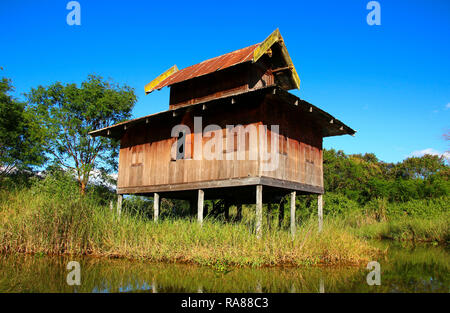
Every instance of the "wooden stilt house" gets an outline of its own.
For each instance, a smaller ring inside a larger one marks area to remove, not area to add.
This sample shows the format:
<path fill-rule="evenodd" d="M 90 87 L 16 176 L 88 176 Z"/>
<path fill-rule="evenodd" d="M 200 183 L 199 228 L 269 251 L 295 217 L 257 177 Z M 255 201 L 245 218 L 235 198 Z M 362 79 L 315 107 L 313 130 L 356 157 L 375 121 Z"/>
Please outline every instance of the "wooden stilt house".
<path fill-rule="evenodd" d="M 319 224 L 321 220 L 321 197 L 323 193 L 322 142 L 324 137 L 348 134 L 353 135 L 355 131 L 324 111 L 286 91 L 300 88 L 300 80 L 279 31 L 277 30 L 262 42 L 179 70 L 174 66 L 145 86 L 146 95 L 164 87 L 170 87 L 170 97 L 169 110 L 128 121 L 91 132 L 91 136 L 106 136 L 120 139 L 119 168 L 117 190 L 119 197 L 125 194 L 154 195 L 155 221 L 158 217 L 159 199 L 163 197 L 189 200 L 197 205 L 199 222 L 203 219 L 203 199 L 224 199 L 228 205 L 235 204 L 240 208 L 243 203 L 256 203 L 256 233 L 260 234 L 262 215 L 262 202 L 272 203 L 291 193 L 291 229 L 295 232 L 295 194 L 319 194 Z"/>

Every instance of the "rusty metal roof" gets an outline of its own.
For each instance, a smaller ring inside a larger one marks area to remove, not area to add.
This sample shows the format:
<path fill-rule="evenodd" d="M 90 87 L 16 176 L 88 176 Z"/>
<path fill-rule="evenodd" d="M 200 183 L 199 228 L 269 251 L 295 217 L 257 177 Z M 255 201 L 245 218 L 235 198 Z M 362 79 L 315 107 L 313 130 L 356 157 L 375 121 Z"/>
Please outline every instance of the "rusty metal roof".
<path fill-rule="evenodd" d="M 146 94 L 150 93 L 155 90 L 194 78 L 209 74 L 214 72 L 228 68 L 235 65 L 247 62 L 255 62 L 276 43 L 280 44 L 283 61 L 286 66 L 290 68 L 290 73 L 289 78 L 292 82 L 291 86 L 298 89 L 300 85 L 300 80 L 287 51 L 282 36 L 277 28 L 273 33 L 268 36 L 263 42 L 216 57 L 188 67 L 180 70 L 175 65 L 162 74 L 145 86 L 145 90 Z"/>
<path fill-rule="evenodd" d="M 146 90 L 146 93 L 149 93 L 156 89 L 160 89 L 183 81 L 204 75 L 236 65 L 242 63 L 252 61 L 255 49 L 260 45 L 256 44 L 251 46 L 228 53 L 202 62 L 188 67 L 178 71 L 166 78 L 150 89 Z"/>

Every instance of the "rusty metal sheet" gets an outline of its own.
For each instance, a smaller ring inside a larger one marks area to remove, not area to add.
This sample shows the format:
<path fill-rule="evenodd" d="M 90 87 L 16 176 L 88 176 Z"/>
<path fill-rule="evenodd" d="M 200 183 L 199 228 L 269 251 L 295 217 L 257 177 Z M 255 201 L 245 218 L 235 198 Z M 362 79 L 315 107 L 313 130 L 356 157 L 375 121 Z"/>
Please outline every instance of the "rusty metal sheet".
<path fill-rule="evenodd" d="M 254 51 L 260 44 L 256 44 L 251 46 L 228 53 L 202 62 L 188 67 L 178 71 L 168 77 L 152 88 L 145 91 L 148 93 L 152 92 L 153 90 L 162 88 L 168 86 L 190 79 L 201 76 L 220 70 L 245 62 L 249 62 L 253 60 Z"/>

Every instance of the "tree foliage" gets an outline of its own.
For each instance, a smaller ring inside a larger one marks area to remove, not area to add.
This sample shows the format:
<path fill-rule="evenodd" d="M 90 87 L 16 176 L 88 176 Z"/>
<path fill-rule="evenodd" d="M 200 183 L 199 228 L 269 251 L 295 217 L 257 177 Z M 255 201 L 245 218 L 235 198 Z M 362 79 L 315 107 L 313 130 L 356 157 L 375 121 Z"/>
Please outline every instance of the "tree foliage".
<path fill-rule="evenodd" d="M 357 202 L 364 204 L 374 199 L 384 198 L 390 201 L 398 201 L 403 202 L 415 199 L 426 199 L 448 195 L 450 191 L 450 168 L 443 157 L 432 155 L 425 155 L 421 157 L 412 157 L 395 164 L 379 161 L 373 154 L 355 155 L 347 155 L 342 151 L 330 150 L 324 150 L 323 156 L 324 162 L 324 182 L 326 191 L 340 193 Z"/>
<path fill-rule="evenodd" d="M 14 90 L 10 79 L 2 78 L 0 81 L 0 179 L 11 172 L 16 169 L 19 170 L 35 165 L 39 165 L 43 163 L 44 159 L 39 133 L 39 129 L 33 121 L 33 117 L 27 109 L 26 104 L 18 101 L 12 97 L 10 93 Z"/>
<path fill-rule="evenodd" d="M 107 127 L 130 118 L 132 109 L 136 101 L 136 96 L 133 89 L 126 85 L 122 86 L 96 75 L 89 75 L 87 80 L 83 81 L 79 87 L 75 84 L 64 84 L 57 82 L 47 87 L 40 86 L 31 90 L 28 96 L 35 118 L 42 126 L 46 138 L 45 150 L 52 160 L 59 165 L 74 171 L 78 180 L 82 193 L 84 193 L 91 174 L 94 168 L 106 172 L 117 169 L 117 160 L 119 141 L 103 137 L 92 138 L 89 134 L 90 131 Z"/>

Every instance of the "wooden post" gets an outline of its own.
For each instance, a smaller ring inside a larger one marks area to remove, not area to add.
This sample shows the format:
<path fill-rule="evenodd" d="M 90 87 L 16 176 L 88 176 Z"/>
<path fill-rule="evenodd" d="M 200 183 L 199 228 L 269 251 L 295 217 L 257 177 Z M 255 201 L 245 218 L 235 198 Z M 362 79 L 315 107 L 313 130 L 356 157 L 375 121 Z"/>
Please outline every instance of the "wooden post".
<path fill-rule="evenodd" d="M 204 206 L 203 212 L 203 216 L 206 217 L 207 217 L 209 210 L 208 206 L 206 203 Z"/>
<path fill-rule="evenodd" d="M 322 231 L 323 219 L 323 196 L 324 195 L 320 194 L 318 196 L 318 229 L 320 233 Z"/>
<path fill-rule="evenodd" d="M 237 221 L 241 221 L 242 219 L 242 204 L 240 203 L 238 204 L 237 205 L 237 212 L 236 219 Z"/>
<path fill-rule="evenodd" d="M 190 216 L 194 216 L 195 214 L 196 209 L 195 208 L 195 199 L 191 199 L 190 198 L 189 203 Z"/>
<path fill-rule="evenodd" d="M 123 195 L 121 194 L 118 195 L 117 208 L 117 213 L 120 218 L 122 207 Z"/>
<path fill-rule="evenodd" d="M 291 235 L 294 236 L 296 231 L 295 209 L 296 205 L 296 191 L 292 191 L 294 192 L 291 192 L 290 207 L 290 223 Z"/>
<path fill-rule="evenodd" d="M 202 225 L 203 219 L 203 215 L 204 197 L 204 191 L 200 189 L 198 191 L 198 201 L 197 205 L 198 213 L 198 221 L 200 225 Z"/>
<path fill-rule="evenodd" d="M 158 193 L 154 193 L 153 205 L 154 213 L 154 222 L 157 222 L 158 220 L 159 214 L 160 198 Z"/>
<path fill-rule="evenodd" d="M 256 188 L 256 212 L 255 229 L 257 238 L 260 238 L 261 236 L 262 216 L 262 185 L 257 185 Z"/>
<path fill-rule="evenodd" d="M 285 198 L 283 197 L 280 202 L 279 204 L 279 208 L 278 223 L 279 224 L 278 227 L 281 228 L 284 220 L 284 210 Z"/>
<path fill-rule="evenodd" d="M 224 204 L 224 217 L 227 222 L 229 221 L 229 215 L 230 201 L 227 199 L 225 199 Z"/>

